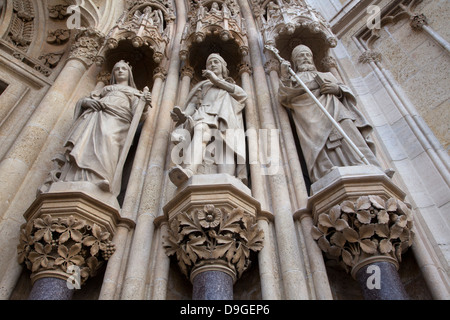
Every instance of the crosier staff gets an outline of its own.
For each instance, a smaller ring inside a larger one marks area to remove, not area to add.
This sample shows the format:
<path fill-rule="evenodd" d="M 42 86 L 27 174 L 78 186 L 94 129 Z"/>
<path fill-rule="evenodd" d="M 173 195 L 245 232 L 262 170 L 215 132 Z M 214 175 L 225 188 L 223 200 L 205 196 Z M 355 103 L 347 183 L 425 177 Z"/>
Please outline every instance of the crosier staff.
<path fill-rule="evenodd" d="M 343 137 L 347 141 L 351 147 L 357 154 L 360 158 L 366 165 L 370 165 L 369 161 L 366 158 L 363 154 L 349 137 L 339 124 L 329 113 L 321 103 L 305 84 L 297 75 L 289 65 L 289 72 L 308 94 L 318 106 L 321 110 L 332 123 L 336 129 Z M 281 63 L 288 62 L 280 56 L 278 49 L 270 45 L 266 45 L 265 48 L 270 51 L 274 53 L 274 54 Z"/>

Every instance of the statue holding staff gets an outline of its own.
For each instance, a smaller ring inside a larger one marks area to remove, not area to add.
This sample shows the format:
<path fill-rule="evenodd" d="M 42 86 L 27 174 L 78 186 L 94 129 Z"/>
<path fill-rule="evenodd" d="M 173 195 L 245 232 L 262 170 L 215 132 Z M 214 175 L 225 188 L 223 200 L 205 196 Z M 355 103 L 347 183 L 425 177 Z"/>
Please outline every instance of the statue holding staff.
<path fill-rule="evenodd" d="M 375 147 L 370 138 L 372 128 L 361 112 L 356 108 L 356 98 L 348 87 L 340 83 L 330 72 L 322 73 L 317 70 L 314 63 L 312 51 L 307 46 L 299 45 L 292 51 L 292 60 L 294 64 L 295 72 L 294 77 L 289 62 L 282 60 L 281 69 L 281 80 L 279 92 L 279 99 L 282 105 L 292 110 L 294 120 L 311 181 L 315 182 L 328 173 L 335 167 L 366 165 L 381 167 L 375 155 Z M 299 84 L 298 78 L 308 90 Z"/>

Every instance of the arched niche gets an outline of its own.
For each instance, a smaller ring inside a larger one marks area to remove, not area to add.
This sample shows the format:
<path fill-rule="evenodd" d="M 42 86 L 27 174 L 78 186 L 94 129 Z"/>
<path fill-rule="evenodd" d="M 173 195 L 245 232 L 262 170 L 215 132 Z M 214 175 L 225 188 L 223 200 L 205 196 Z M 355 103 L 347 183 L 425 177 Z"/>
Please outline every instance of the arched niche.
<path fill-rule="evenodd" d="M 275 47 L 280 51 L 280 55 L 285 59 L 292 62 L 291 57 L 292 52 L 295 47 L 301 44 L 308 46 L 312 51 L 314 56 L 314 60 L 316 67 L 319 71 L 325 72 L 329 71 L 323 64 L 324 59 L 329 56 L 329 52 L 330 48 L 326 41 L 319 35 L 311 31 L 307 28 L 298 27 L 292 34 L 280 34 L 275 40 Z"/>
<path fill-rule="evenodd" d="M 229 76 L 237 82 L 238 80 L 238 69 L 243 57 L 241 53 L 239 44 L 232 39 L 224 41 L 217 35 L 207 35 L 204 41 L 200 43 L 193 43 L 189 49 L 189 55 L 187 62 L 194 70 L 193 83 L 203 80 L 202 71 L 205 69 L 206 61 L 209 55 L 213 53 L 218 53 L 224 58 L 227 63 L 230 74 Z"/>
<path fill-rule="evenodd" d="M 153 76 L 154 70 L 159 66 L 154 62 L 153 57 L 154 53 L 152 49 L 146 46 L 135 48 L 130 40 L 124 40 L 119 42 L 117 47 L 109 50 L 105 52 L 105 59 L 104 70 L 110 73 L 117 61 L 123 60 L 129 63 L 132 67 L 134 79 L 137 87 L 140 90 L 147 86 L 151 89 L 153 85 Z"/>

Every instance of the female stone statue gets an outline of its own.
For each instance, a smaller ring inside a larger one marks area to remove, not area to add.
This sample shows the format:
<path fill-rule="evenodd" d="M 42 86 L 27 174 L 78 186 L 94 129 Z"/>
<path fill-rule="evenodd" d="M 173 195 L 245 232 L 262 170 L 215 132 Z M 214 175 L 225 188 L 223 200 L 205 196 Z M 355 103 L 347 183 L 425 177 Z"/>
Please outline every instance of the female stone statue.
<path fill-rule="evenodd" d="M 96 185 L 104 191 L 118 195 L 120 188 L 114 188 L 113 184 L 121 180 L 121 172 L 115 179 L 116 171 L 124 169 L 118 166 L 134 115 L 140 103 L 145 103 L 141 98 L 145 98 L 147 105 L 150 100 L 150 95 L 147 88 L 144 90 L 145 94 L 138 90 L 134 82 L 131 68 L 125 61 L 120 61 L 114 66 L 112 73 L 111 84 L 106 86 L 102 89 L 93 92 L 90 97 L 83 98 L 77 104 L 75 110 L 75 121 L 65 145 L 68 161 L 62 171 L 61 181 L 68 182 L 75 182 L 79 181 L 90 182 Z"/>
<path fill-rule="evenodd" d="M 188 96 L 184 111 L 177 106 L 172 113 L 173 120 L 184 129 L 184 136 L 178 138 L 179 141 L 188 141 L 189 143 L 184 153 L 184 160 L 188 159 L 185 168 L 177 166 L 170 171 L 169 176 L 172 182 L 178 186 L 193 175 L 197 174 L 197 170 L 204 161 L 208 144 L 214 142 L 216 159 L 221 158 L 220 163 L 215 163 L 218 168 L 218 173 L 226 173 L 244 180 L 246 179 L 245 166 L 245 134 L 243 128 L 242 112 L 245 106 L 247 95 L 245 91 L 228 79 L 229 72 L 225 61 L 219 54 L 212 54 L 207 58 L 206 69 L 202 74 L 207 80 L 202 81 L 193 88 Z M 220 152 L 224 157 L 217 157 Z"/>

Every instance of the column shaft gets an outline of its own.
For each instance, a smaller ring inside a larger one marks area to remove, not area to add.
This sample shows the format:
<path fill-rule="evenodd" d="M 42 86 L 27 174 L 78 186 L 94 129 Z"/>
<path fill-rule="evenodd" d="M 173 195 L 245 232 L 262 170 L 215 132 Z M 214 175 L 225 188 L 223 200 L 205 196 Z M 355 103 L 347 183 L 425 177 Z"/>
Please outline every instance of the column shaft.
<path fill-rule="evenodd" d="M 164 171 L 166 156 L 169 144 L 169 136 L 173 123 L 170 117 L 170 113 L 176 102 L 180 64 L 180 59 L 179 55 L 182 31 L 186 20 L 186 14 L 183 0 L 176 0 L 177 16 L 177 30 L 173 45 L 164 96 L 161 104 L 156 131 L 147 169 L 147 174 L 143 189 L 136 229 L 131 247 L 131 252 L 127 268 L 122 295 L 122 299 L 143 299 L 145 292 L 144 293 L 150 254 L 150 250 L 152 242 L 154 230 L 154 220 L 158 214 L 160 204 L 162 187 L 164 182 Z"/>
<path fill-rule="evenodd" d="M 356 277 L 364 296 L 365 300 L 407 300 L 409 299 L 406 293 L 398 273 L 395 265 L 389 262 L 380 261 L 363 266 L 357 273 Z"/>
<path fill-rule="evenodd" d="M 285 294 L 287 299 L 308 299 L 308 291 L 304 275 L 300 267 L 301 263 L 300 253 L 295 232 L 292 214 L 291 200 L 289 194 L 284 168 L 280 166 L 279 173 L 268 176 L 270 191 L 272 196 L 278 247 Z M 243 16 L 246 20 L 250 51 L 250 55 L 254 72 L 254 77 L 259 80 L 255 85 L 260 113 L 261 121 L 261 127 L 264 129 L 277 129 L 271 103 L 271 94 L 267 83 L 258 40 L 259 38 L 252 12 L 247 1 L 242 1 L 240 4 Z"/>
<path fill-rule="evenodd" d="M 206 271 L 199 274 L 194 278 L 193 283 L 193 300 L 233 300 L 233 280 L 231 276 L 223 272 L 219 271 Z"/>
<path fill-rule="evenodd" d="M 74 289 L 69 288 L 66 281 L 58 278 L 44 278 L 36 280 L 34 284 L 30 294 L 27 300 L 71 300 L 74 293 Z"/>

